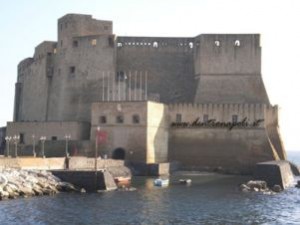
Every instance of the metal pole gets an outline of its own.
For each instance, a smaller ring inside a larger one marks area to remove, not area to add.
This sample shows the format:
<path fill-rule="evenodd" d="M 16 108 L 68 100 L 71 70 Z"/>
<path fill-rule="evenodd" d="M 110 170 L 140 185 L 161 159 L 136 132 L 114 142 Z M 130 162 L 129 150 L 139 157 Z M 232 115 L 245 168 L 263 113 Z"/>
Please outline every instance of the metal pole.
<path fill-rule="evenodd" d="M 134 83 L 134 101 L 136 101 L 136 95 L 137 83 L 136 85 L 137 79 L 137 75 L 138 71 L 135 72 Z"/>
<path fill-rule="evenodd" d="M 128 89 L 129 101 L 131 101 L 131 71 L 129 71 L 129 79 L 128 83 L 129 81 Z"/>
<path fill-rule="evenodd" d="M 33 143 L 33 157 L 36 157 L 35 144 L 35 135 L 32 135 Z"/>
<path fill-rule="evenodd" d="M 65 152 L 65 156 L 68 157 L 68 139 L 66 137 L 66 141 Z"/>
<path fill-rule="evenodd" d="M 110 74 L 109 70 L 107 73 L 108 77 L 107 82 L 107 101 L 111 100 L 110 99 L 109 94 L 110 96 L 110 85 L 109 87 L 110 83 L 109 80 Z"/>
<path fill-rule="evenodd" d="M 44 145 L 45 141 L 43 139 L 42 144 L 42 157 L 45 158 L 44 149 Z"/>
<path fill-rule="evenodd" d="M 113 71 L 112 75 L 113 73 L 112 80 L 112 101 L 116 100 L 115 99 L 114 96 L 115 98 L 115 74 Z"/>
<path fill-rule="evenodd" d="M 140 86 L 139 90 L 140 88 L 140 92 L 139 97 L 141 101 L 142 99 L 142 75 L 143 75 L 141 70 L 140 75 L 140 85 L 138 86 Z"/>
<path fill-rule="evenodd" d="M 104 72 L 103 70 L 102 77 L 102 101 L 104 101 L 105 100 L 104 95 L 105 94 L 104 91 Z"/>
<path fill-rule="evenodd" d="M 148 71 L 146 71 L 145 76 L 145 99 L 147 102 L 148 94 L 147 93 L 148 89 L 147 84 L 148 86 L 147 81 Z"/>
<path fill-rule="evenodd" d="M 15 157 L 17 158 L 18 157 L 17 150 L 17 146 L 18 144 L 16 139 L 15 141 Z"/>
<path fill-rule="evenodd" d="M 120 76 L 118 74 L 118 99 L 120 102 Z"/>
<path fill-rule="evenodd" d="M 5 140 L 6 140 L 7 148 L 6 147 L 7 152 L 6 153 L 7 157 L 9 157 L 9 153 L 10 149 L 9 150 L 10 145 L 10 141 L 11 137 L 6 137 Z"/>
<path fill-rule="evenodd" d="M 7 157 L 9 157 L 9 153 L 10 141 L 7 141 Z"/>

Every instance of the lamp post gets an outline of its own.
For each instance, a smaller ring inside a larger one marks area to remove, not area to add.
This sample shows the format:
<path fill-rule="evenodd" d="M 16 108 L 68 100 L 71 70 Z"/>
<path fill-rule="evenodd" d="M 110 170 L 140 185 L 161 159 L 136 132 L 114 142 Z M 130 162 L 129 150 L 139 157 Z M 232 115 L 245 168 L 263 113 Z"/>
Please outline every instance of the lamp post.
<path fill-rule="evenodd" d="M 71 135 L 65 135 L 66 142 L 65 151 L 65 156 L 68 157 L 69 157 L 68 146 L 68 142 L 71 138 Z"/>
<path fill-rule="evenodd" d="M 20 139 L 20 136 L 18 135 L 14 135 L 13 138 L 15 146 L 15 155 L 16 159 L 18 156 L 17 149 L 18 147 L 18 143 Z"/>
<path fill-rule="evenodd" d="M 11 136 L 7 136 L 5 137 L 7 148 L 6 146 L 7 150 L 7 154 L 6 152 L 8 158 L 9 156 L 9 152 L 10 142 L 12 138 Z"/>
<path fill-rule="evenodd" d="M 42 144 L 42 157 L 45 158 L 44 148 L 45 140 L 46 142 L 46 137 L 45 136 L 41 136 L 40 139 L 40 140 Z"/>
<path fill-rule="evenodd" d="M 33 157 L 36 157 L 35 144 L 35 136 L 33 133 L 32 137 L 33 145 Z"/>
<path fill-rule="evenodd" d="M 98 151 L 98 138 L 100 130 L 101 129 L 100 126 L 98 126 L 96 132 L 95 148 L 95 171 L 97 171 L 97 165 Z"/>

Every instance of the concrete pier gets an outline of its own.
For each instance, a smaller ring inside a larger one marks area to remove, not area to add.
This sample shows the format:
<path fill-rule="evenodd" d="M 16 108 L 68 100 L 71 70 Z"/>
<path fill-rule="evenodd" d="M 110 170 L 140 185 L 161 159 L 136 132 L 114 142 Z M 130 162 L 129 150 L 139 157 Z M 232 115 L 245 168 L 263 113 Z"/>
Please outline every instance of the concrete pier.
<path fill-rule="evenodd" d="M 89 192 L 93 192 L 99 190 L 113 190 L 117 189 L 116 183 L 115 182 L 112 176 L 108 171 L 104 170 L 93 171 L 89 170 L 52 170 L 51 172 L 62 180 L 73 184 L 78 187 L 83 188 L 87 191 Z"/>
<path fill-rule="evenodd" d="M 284 189 L 290 186 L 292 183 L 294 179 L 293 173 L 291 169 L 290 163 L 287 161 L 282 160 L 278 161 L 272 161 L 264 162 L 256 164 L 256 165 L 254 173 L 254 178 L 257 180 L 261 180 L 266 181 L 269 187 L 273 187 L 275 185 L 279 185 Z"/>

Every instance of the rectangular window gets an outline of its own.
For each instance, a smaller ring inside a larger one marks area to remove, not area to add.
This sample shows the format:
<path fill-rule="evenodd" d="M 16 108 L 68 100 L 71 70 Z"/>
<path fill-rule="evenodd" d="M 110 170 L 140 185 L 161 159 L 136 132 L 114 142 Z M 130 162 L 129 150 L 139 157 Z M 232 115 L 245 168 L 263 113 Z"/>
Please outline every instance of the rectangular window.
<path fill-rule="evenodd" d="M 24 133 L 20 133 L 19 136 L 20 137 L 19 142 L 20 144 L 24 144 L 25 143 L 24 140 L 25 142 L 25 137 Z"/>
<path fill-rule="evenodd" d="M 96 46 L 97 44 L 97 39 L 92 39 L 91 44 L 92 46 Z"/>
<path fill-rule="evenodd" d="M 78 47 L 78 42 L 79 41 L 75 40 L 73 42 L 73 47 Z"/>
<path fill-rule="evenodd" d="M 55 47 L 53 50 L 54 55 L 55 54 L 57 53 L 57 49 Z"/>
<path fill-rule="evenodd" d="M 61 47 L 63 46 L 63 42 L 62 39 L 60 43 Z"/>
<path fill-rule="evenodd" d="M 139 115 L 133 115 L 132 118 L 132 122 L 135 124 L 139 124 L 140 123 L 140 119 Z"/>
<path fill-rule="evenodd" d="M 58 139 L 57 136 L 52 136 L 51 139 L 52 141 L 56 141 Z"/>
<path fill-rule="evenodd" d="M 177 123 L 181 123 L 182 121 L 182 115 L 180 114 L 176 114 L 176 121 Z"/>
<path fill-rule="evenodd" d="M 75 66 L 72 66 L 69 68 L 70 74 L 74 74 L 76 70 Z"/>
<path fill-rule="evenodd" d="M 209 119 L 208 114 L 204 114 L 203 117 L 203 122 L 208 122 Z"/>
<path fill-rule="evenodd" d="M 100 116 L 99 119 L 99 123 L 103 124 L 107 123 L 107 121 L 106 116 Z"/>
<path fill-rule="evenodd" d="M 120 123 L 118 124 L 124 123 L 124 117 L 121 115 L 120 115 L 116 117 L 116 123 Z"/>
<path fill-rule="evenodd" d="M 238 115 L 232 115 L 232 121 L 233 123 L 237 123 L 238 121 Z"/>

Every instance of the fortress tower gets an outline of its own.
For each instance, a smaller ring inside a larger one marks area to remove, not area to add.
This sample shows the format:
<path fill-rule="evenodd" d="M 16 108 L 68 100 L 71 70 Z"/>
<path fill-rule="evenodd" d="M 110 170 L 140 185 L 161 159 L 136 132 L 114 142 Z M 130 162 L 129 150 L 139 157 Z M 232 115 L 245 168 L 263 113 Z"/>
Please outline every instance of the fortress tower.
<path fill-rule="evenodd" d="M 107 154 L 113 156 L 115 149 L 123 149 L 123 155 L 129 155 L 126 159 L 147 163 L 153 163 L 169 161 L 179 161 L 188 169 L 224 167 L 229 170 L 249 173 L 257 162 L 271 160 L 286 159 L 285 151 L 280 134 L 278 123 L 278 107 L 270 104 L 261 73 L 261 51 L 259 34 L 204 34 L 194 37 L 117 37 L 113 34 L 111 21 L 96 20 L 89 15 L 67 14 L 58 20 L 58 41 L 45 41 L 37 46 L 33 57 L 25 59 L 18 64 L 18 74 L 15 90 L 14 122 L 8 124 L 7 135 L 21 134 L 23 142 L 20 149 L 32 144 L 32 134 L 41 134 L 54 141 L 49 146 L 63 140 L 66 133 L 71 134 L 79 151 L 86 153 L 92 150 L 97 128 L 100 124 L 108 135 L 108 142 L 102 146 Z M 211 120 L 219 126 L 193 126 L 195 120 L 201 124 Z M 246 123 L 229 130 L 219 124 Z M 171 126 L 175 123 L 192 125 L 190 126 Z M 259 126 L 248 126 L 259 120 Z"/>
<path fill-rule="evenodd" d="M 261 55 L 260 38 L 259 34 L 205 34 L 197 37 L 195 39 L 199 44 L 195 52 L 195 76 L 197 80 L 197 90 L 195 98 L 195 103 L 260 103 L 269 104 L 269 100 L 267 95 L 261 75 Z"/>

